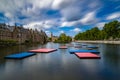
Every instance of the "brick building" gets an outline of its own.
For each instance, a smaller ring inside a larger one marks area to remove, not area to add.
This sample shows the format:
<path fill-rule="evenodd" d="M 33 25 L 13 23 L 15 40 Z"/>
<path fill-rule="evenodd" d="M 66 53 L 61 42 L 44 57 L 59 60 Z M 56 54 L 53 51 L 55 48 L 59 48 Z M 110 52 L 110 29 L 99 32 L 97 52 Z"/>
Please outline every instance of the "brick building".
<path fill-rule="evenodd" d="M 0 40 L 14 40 L 20 42 L 18 43 L 23 43 L 27 41 L 34 42 L 36 42 L 45 43 L 47 39 L 47 36 L 45 32 L 36 30 L 28 29 L 26 29 L 21 26 L 9 26 L 5 24 L 0 24 Z"/>

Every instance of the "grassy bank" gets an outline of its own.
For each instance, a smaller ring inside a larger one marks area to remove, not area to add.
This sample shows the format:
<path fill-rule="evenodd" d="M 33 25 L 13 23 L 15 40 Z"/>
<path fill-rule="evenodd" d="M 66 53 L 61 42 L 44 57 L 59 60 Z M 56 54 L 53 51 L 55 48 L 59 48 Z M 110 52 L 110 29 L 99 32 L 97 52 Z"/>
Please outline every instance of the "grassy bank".
<path fill-rule="evenodd" d="M 0 46 L 8 46 L 17 45 L 19 43 L 17 41 L 13 40 L 0 40 Z"/>

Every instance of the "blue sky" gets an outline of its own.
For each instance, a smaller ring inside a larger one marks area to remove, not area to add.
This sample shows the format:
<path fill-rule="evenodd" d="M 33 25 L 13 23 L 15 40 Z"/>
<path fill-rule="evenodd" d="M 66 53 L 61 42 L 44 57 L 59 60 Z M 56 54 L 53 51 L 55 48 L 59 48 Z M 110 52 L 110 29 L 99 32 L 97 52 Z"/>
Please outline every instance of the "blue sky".
<path fill-rule="evenodd" d="M 10 25 L 14 25 L 15 23 L 23 25 L 23 27 L 28 28 L 36 29 L 40 30 L 44 30 L 49 36 L 51 31 L 55 36 L 59 36 L 59 34 L 64 33 L 65 33 L 68 35 L 73 36 L 78 33 L 81 32 L 83 32 L 96 26 L 101 29 L 105 23 L 115 20 L 119 20 L 120 22 L 120 0 L 0 0 L 0 23 L 4 23 L 4 22 Z"/>

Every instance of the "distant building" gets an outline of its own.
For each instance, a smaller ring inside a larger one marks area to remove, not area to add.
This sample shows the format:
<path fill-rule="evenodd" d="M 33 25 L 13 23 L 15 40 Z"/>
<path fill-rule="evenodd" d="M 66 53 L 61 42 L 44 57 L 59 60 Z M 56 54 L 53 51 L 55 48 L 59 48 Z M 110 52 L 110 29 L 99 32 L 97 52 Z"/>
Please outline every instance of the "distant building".
<path fill-rule="evenodd" d="M 23 43 L 27 41 L 30 42 L 38 42 L 43 44 L 43 43 L 47 42 L 47 36 L 45 32 L 43 31 L 34 30 L 30 29 L 26 29 L 21 26 L 9 26 L 5 24 L 0 24 L 0 40 L 14 40 L 20 42 L 18 43 Z"/>
<path fill-rule="evenodd" d="M 0 24 L 0 40 L 5 40 L 12 39 L 12 35 L 11 32 L 8 27 L 10 27 L 5 24 Z"/>
<path fill-rule="evenodd" d="M 51 33 L 51 41 L 53 42 L 59 38 L 57 36 L 53 36 L 52 31 Z"/>
<path fill-rule="evenodd" d="M 12 39 L 18 41 L 20 43 L 24 43 L 25 41 L 26 39 L 27 41 L 27 36 L 26 38 L 27 33 L 27 29 L 25 29 L 22 27 L 13 26 L 15 27 L 14 28 L 12 32 Z"/>

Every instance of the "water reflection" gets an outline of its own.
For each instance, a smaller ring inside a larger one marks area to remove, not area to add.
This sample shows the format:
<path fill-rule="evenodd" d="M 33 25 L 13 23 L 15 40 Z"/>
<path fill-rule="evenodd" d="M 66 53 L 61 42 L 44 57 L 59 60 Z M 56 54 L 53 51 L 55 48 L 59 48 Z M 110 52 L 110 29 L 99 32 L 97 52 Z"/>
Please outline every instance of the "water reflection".
<path fill-rule="evenodd" d="M 16 80 L 14 79 L 21 80 L 41 80 L 39 79 L 46 80 L 86 80 L 108 80 L 120 79 L 119 77 L 120 71 L 120 49 L 120 45 L 115 45 L 97 44 L 87 44 L 91 46 L 96 45 L 101 47 L 99 48 L 101 59 L 79 59 L 76 55 L 68 53 L 68 49 L 59 49 L 59 45 L 60 46 L 64 44 L 47 43 L 49 44 L 41 45 L 32 45 L 30 46 L 26 45 L 16 46 L 0 49 L 0 80 Z M 46 48 L 57 48 L 57 51 L 45 54 L 46 53 L 36 53 L 38 54 L 21 60 L 5 60 L 3 57 L 9 54 L 25 51 L 36 48 Z M 71 43 L 75 45 L 77 44 L 73 43 Z M 70 46 L 69 49 L 71 48 Z"/>
<path fill-rule="evenodd" d="M 104 59 L 103 57 L 104 61 L 108 64 L 106 65 L 110 65 L 110 66 L 115 68 L 120 67 L 119 63 L 120 65 L 120 45 L 105 45 L 102 47 L 103 51 L 104 55 L 103 53 L 104 57 L 103 55 Z"/>

